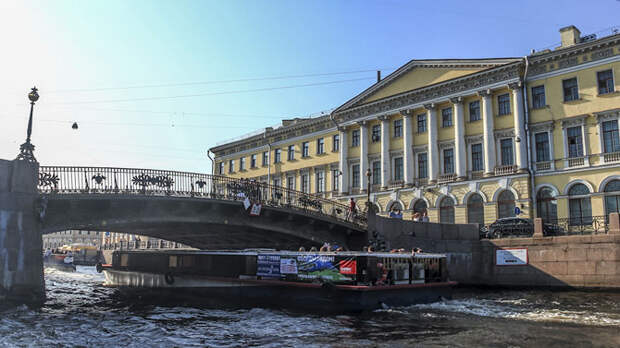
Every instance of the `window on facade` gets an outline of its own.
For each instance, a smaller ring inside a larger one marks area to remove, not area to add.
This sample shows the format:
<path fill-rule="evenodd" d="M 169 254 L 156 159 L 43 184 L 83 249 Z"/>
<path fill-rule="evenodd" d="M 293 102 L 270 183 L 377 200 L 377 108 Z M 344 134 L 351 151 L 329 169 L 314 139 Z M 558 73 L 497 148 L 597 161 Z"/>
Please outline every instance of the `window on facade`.
<path fill-rule="evenodd" d="M 474 172 L 483 171 L 484 167 L 483 161 L 482 144 L 478 143 L 480 144 L 472 144 L 471 146 L 472 162 L 472 171 Z"/>
<path fill-rule="evenodd" d="M 339 170 L 333 170 L 332 173 L 332 187 L 333 191 L 338 191 L 339 189 L 339 180 L 340 174 Z"/>
<path fill-rule="evenodd" d="M 532 86 L 531 92 L 532 90 L 532 105 L 534 109 L 543 108 L 546 106 L 545 90 L 544 85 L 533 87 Z"/>
<path fill-rule="evenodd" d="M 267 166 L 269 162 L 269 156 L 268 152 L 263 152 L 262 161 L 262 166 Z"/>
<path fill-rule="evenodd" d="M 570 79 L 564 80 L 562 81 L 563 89 L 564 100 L 565 102 L 569 101 L 578 100 L 579 98 L 577 79 L 578 78 L 572 78 Z"/>
<path fill-rule="evenodd" d="M 225 165 L 224 162 L 220 162 L 219 165 L 219 174 L 222 175 L 224 174 L 224 170 L 226 169 L 224 169 Z"/>
<path fill-rule="evenodd" d="M 443 162 L 444 172 L 445 174 L 449 174 L 454 173 L 454 150 L 452 149 L 444 149 L 443 154 Z"/>
<path fill-rule="evenodd" d="M 233 173 L 234 171 L 234 160 L 229 160 L 229 173 Z"/>
<path fill-rule="evenodd" d="M 605 153 L 620 152 L 620 142 L 618 126 L 618 120 L 613 120 L 611 121 L 606 121 L 602 123 L 603 141 L 603 150 Z"/>
<path fill-rule="evenodd" d="M 287 189 L 293 191 L 295 190 L 295 178 L 294 176 L 290 176 L 288 177 L 287 178 Z"/>
<path fill-rule="evenodd" d="M 569 197 L 569 211 L 570 225 L 577 226 L 588 225 L 592 223 L 590 191 L 585 184 L 575 184 L 570 188 L 568 193 Z"/>
<path fill-rule="evenodd" d="M 427 164 L 428 164 L 427 157 L 427 153 L 421 153 L 419 154 L 418 155 L 418 177 L 421 178 L 426 178 L 428 177 L 428 173 Z"/>
<path fill-rule="evenodd" d="M 352 133 L 352 137 L 351 146 L 354 147 L 358 147 L 360 143 L 360 131 L 358 130 L 353 130 Z"/>
<path fill-rule="evenodd" d="M 557 221 L 557 200 L 555 197 L 553 190 L 547 187 L 543 187 L 545 188 L 540 189 L 537 195 L 537 214 L 539 218 L 543 219 L 543 222 L 548 223 Z"/>
<path fill-rule="evenodd" d="M 423 214 L 427 209 L 427 205 L 425 201 L 422 199 L 418 199 L 415 203 L 413 207 L 413 211 L 416 212 Z"/>
<path fill-rule="evenodd" d="M 583 157 L 583 150 L 582 135 L 581 126 L 576 126 L 578 127 L 573 127 L 567 128 L 566 132 L 567 136 L 568 152 L 568 158 Z"/>
<path fill-rule="evenodd" d="M 509 94 L 503 94 L 498 96 L 498 116 L 507 115 L 511 113 L 510 106 L 510 98 Z"/>
<path fill-rule="evenodd" d="M 306 173 L 301 175 L 301 191 L 305 193 L 309 193 L 310 191 L 309 178 L 309 174 Z"/>
<path fill-rule="evenodd" d="M 444 110 L 443 108 L 441 112 L 442 116 L 442 127 L 451 127 L 452 125 L 452 108 L 445 108 Z"/>
<path fill-rule="evenodd" d="M 239 166 L 239 170 L 242 171 L 246 169 L 245 162 L 245 157 L 241 157 L 240 160 Z"/>
<path fill-rule="evenodd" d="M 469 103 L 469 113 L 470 119 L 469 117 L 470 122 L 472 122 L 477 121 L 481 119 L 480 112 L 480 102 L 478 101 L 474 101 Z"/>
<path fill-rule="evenodd" d="M 352 167 L 352 171 L 351 176 L 352 174 L 351 186 L 354 187 L 360 187 L 360 166 L 358 165 L 353 165 Z"/>
<path fill-rule="evenodd" d="M 515 217 L 515 207 L 516 207 L 514 194 L 510 191 L 506 190 L 499 194 L 497 203 L 498 209 L 498 217 L 500 218 Z"/>
<path fill-rule="evenodd" d="M 333 140 L 332 144 L 333 144 L 332 150 L 335 152 L 339 151 L 340 145 L 340 141 L 338 133 L 337 135 L 334 135 L 332 140 Z"/>
<path fill-rule="evenodd" d="M 281 161 L 281 148 L 280 150 L 279 148 L 275 150 L 274 163 L 280 163 Z"/>
<path fill-rule="evenodd" d="M 607 70 L 605 71 L 597 72 L 598 94 L 605 94 L 614 92 L 614 83 L 612 70 Z"/>
<path fill-rule="evenodd" d="M 548 132 L 535 133 L 535 144 L 536 158 L 536 162 L 546 162 L 550 160 L 549 141 Z"/>
<path fill-rule="evenodd" d="M 427 129 L 426 124 L 426 114 L 421 114 L 417 115 L 417 132 L 420 133 L 425 133 Z"/>
<path fill-rule="evenodd" d="M 454 209 L 455 201 L 450 197 L 446 196 L 441 200 L 440 205 L 440 210 L 439 223 L 455 223 L 455 213 Z"/>
<path fill-rule="evenodd" d="M 503 139 L 500 141 L 501 157 L 502 164 L 503 166 L 512 165 L 514 164 L 513 152 L 512 139 L 507 138 L 509 139 Z"/>
<path fill-rule="evenodd" d="M 401 137 L 402 135 L 402 124 L 403 120 L 401 119 L 394 121 L 394 137 Z"/>
<path fill-rule="evenodd" d="M 473 193 L 467 200 L 467 218 L 468 218 L 467 222 L 470 223 L 484 224 L 484 211 L 483 200 L 481 196 L 477 193 Z"/>
<path fill-rule="evenodd" d="M 302 157 L 308 157 L 309 155 L 309 142 L 303 142 L 302 145 Z"/>
<path fill-rule="evenodd" d="M 257 163 L 257 156 L 256 154 L 252 154 L 250 158 L 251 158 L 251 162 L 250 164 L 251 168 L 256 168 L 257 164 L 256 161 Z"/>
<path fill-rule="evenodd" d="M 325 190 L 325 176 L 323 171 L 317 171 L 316 174 L 316 191 L 317 193 L 324 192 Z"/>
<path fill-rule="evenodd" d="M 321 138 L 317 139 L 317 154 L 323 154 L 324 152 L 324 138 Z"/>
<path fill-rule="evenodd" d="M 381 182 L 381 162 L 379 161 L 374 161 L 372 164 L 372 184 L 375 185 L 379 185 Z"/>
<path fill-rule="evenodd" d="M 273 181 L 273 186 L 275 187 L 279 187 L 281 186 L 281 182 L 279 178 L 274 178 Z"/>
<path fill-rule="evenodd" d="M 381 126 L 379 125 L 374 125 L 372 128 L 372 142 L 377 142 L 381 140 Z"/>
<path fill-rule="evenodd" d="M 402 181 L 404 176 L 403 171 L 403 158 L 401 157 L 397 157 L 399 158 L 394 158 L 394 180 L 397 181 Z"/>
<path fill-rule="evenodd" d="M 287 160 L 290 161 L 294 160 L 295 151 L 295 147 L 294 145 L 290 145 L 288 146 L 287 155 Z"/>
<path fill-rule="evenodd" d="M 604 189 L 605 195 L 605 208 L 606 216 L 609 216 L 609 213 L 620 212 L 620 180 L 613 180 L 606 184 Z"/>

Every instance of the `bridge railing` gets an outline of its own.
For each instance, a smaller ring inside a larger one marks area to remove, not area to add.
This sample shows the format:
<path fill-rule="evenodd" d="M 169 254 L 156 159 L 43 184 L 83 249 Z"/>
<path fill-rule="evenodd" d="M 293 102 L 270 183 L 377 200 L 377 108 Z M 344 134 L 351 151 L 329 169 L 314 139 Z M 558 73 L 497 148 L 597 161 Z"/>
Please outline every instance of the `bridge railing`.
<path fill-rule="evenodd" d="M 244 201 L 247 197 L 251 202 L 269 206 L 301 210 L 307 213 L 329 217 L 362 226 L 366 225 L 365 216 L 349 214 L 347 205 L 315 195 L 246 179 L 236 179 L 223 176 L 188 172 L 131 168 L 40 166 L 38 190 L 42 193 L 55 194 L 130 194 L 160 196 L 191 197 Z"/>

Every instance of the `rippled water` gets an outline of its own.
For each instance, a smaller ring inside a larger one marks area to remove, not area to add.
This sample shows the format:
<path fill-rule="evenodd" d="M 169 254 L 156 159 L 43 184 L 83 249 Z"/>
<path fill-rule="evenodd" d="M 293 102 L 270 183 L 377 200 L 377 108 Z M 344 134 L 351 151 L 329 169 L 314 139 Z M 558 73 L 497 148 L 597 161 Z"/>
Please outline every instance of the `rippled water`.
<path fill-rule="evenodd" d="M 518 291 L 495 291 L 472 289 L 461 289 L 456 292 L 453 300 L 430 304 L 382 310 L 358 315 L 320 315 L 269 309 L 223 310 L 174 306 L 174 299 L 165 305 L 154 305 L 120 298 L 114 290 L 102 287 L 103 276 L 90 267 L 78 267 L 78 273 L 67 273 L 46 269 L 47 301 L 42 309 L 32 310 L 25 306 L 0 312 L 0 346 L 72 346 L 141 347 L 145 346 L 188 347 L 194 346 L 225 347 L 263 346 L 268 347 L 398 347 L 402 346 L 441 347 L 507 347 L 557 346 L 574 347 L 620 347 L 620 293 L 590 292 L 561 292 L 546 290 Z"/>

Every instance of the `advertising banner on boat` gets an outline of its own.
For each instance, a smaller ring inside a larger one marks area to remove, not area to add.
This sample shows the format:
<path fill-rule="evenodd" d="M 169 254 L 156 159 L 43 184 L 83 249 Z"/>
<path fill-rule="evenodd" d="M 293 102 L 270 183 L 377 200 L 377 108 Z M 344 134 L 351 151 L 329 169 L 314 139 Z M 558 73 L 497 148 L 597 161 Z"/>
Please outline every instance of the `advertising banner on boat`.
<path fill-rule="evenodd" d="M 257 276 L 268 277 L 275 277 L 279 278 L 281 274 L 280 271 L 281 258 L 280 255 L 262 254 L 257 255 Z"/>
<path fill-rule="evenodd" d="M 339 265 L 341 275 L 342 274 L 347 274 L 356 275 L 357 273 L 357 261 L 354 259 L 348 259 L 344 260 L 340 260 Z"/>
<path fill-rule="evenodd" d="M 341 274 L 340 270 L 334 256 L 328 255 L 298 255 L 297 257 L 298 279 L 322 279 L 336 281 L 341 281 L 352 280 L 351 278 Z"/>
<path fill-rule="evenodd" d="M 282 257 L 280 260 L 280 273 L 284 275 L 285 274 L 298 274 L 297 260 L 293 257 Z"/>
<path fill-rule="evenodd" d="M 499 266 L 528 265 L 528 252 L 527 248 L 508 248 L 506 249 L 496 249 L 496 265 Z"/>

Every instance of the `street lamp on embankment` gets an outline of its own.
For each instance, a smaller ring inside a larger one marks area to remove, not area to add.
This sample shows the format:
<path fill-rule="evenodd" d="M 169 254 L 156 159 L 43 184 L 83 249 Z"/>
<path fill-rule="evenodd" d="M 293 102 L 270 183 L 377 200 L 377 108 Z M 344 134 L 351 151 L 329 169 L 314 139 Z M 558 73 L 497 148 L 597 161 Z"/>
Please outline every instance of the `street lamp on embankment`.
<path fill-rule="evenodd" d="M 38 89 L 34 86 L 28 96 L 31 105 L 28 125 L 27 132 L 27 138 L 25 143 L 20 146 L 20 152 L 18 156 L 17 155 L 17 160 L 21 160 L 31 162 L 36 162 L 33 152 L 35 147 L 31 142 L 31 138 L 33 118 L 33 110 L 35 102 L 39 99 Z"/>

